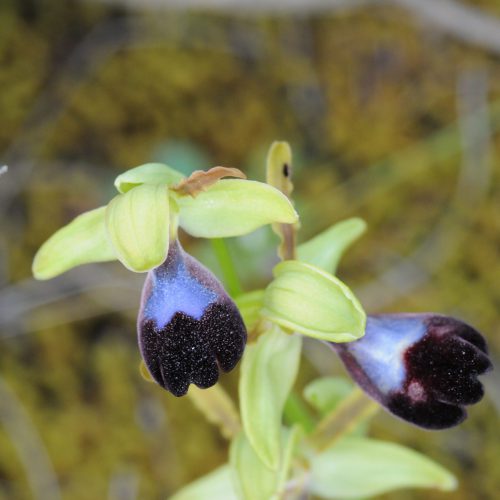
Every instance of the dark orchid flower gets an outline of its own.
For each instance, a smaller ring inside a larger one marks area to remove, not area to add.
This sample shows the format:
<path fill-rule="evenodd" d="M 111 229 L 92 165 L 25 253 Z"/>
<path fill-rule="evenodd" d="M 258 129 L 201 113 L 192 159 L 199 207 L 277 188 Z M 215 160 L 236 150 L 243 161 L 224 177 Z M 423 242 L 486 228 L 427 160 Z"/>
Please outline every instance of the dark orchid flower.
<path fill-rule="evenodd" d="M 141 354 L 150 373 L 155 381 L 176 396 L 185 395 L 191 382 L 202 388 L 208 388 L 218 382 L 219 368 L 226 372 L 233 369 L 243 354 L 247 335 L 243 321 L 237 308 L 215 276 L 195 259 L 184 252 L 179 242 L 171 242 L 166 262 L 149 272 L 144 286 L 138 320 L 138 335 Z"/>
<path fill-rule="evenodd" d="M 484 391 L 477 377 L 492 368 L 484 338 L 472 327 L 454 318 L 432 314 L 388 314 L 368 317 L 365 336 L 351 343 L 330 344 L 339 355 L 351 375 L 364 391 L 395 415 L 416 425 L 430 429 L 441 429 L 457 425 L 467 417 L 464 406 L 476 403 L 482 398 Z"/>

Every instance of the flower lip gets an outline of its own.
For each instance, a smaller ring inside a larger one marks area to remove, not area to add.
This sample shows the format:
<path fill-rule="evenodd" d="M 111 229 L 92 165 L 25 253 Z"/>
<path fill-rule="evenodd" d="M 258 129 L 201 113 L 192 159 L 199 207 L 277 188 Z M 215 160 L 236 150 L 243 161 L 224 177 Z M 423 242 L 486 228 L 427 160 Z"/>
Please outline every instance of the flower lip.
<path fill-rule="evenodd" d="M 340 356 L 350 374 L 364 391 L 395 415 L 419 426 L 430 429 L 442 429 L 456 425 L 466 418 L 464 406 L 477 403 L 484 394 L 483 388 L 477 377 L 492 368 L 488 355 L 486 343 L 482 335 L 470 326 L 454 318 L 429 313 L 425 314 L 391 314 L 368 316 L 365 336 L 349 344 L 331 344 Z"/>
<path fill-rule="evenodd" d="M 241 357 L 246 341 L 246 330 L 237 308 L 214 275 L 192 257 L 185 253 L 179 243 L 175 242 L 171 246 L 166 260 L 161 266 L 149 272 L 144 286 L 138 320 L 138 333 L 140 350 L 148 370 L 155 381 L 176 396 L 185 395 L 191 382 L 202 388 L 206 388 L 215 384 L 219 376 L 219 368 L 227 372 L 235 366 Z"/>

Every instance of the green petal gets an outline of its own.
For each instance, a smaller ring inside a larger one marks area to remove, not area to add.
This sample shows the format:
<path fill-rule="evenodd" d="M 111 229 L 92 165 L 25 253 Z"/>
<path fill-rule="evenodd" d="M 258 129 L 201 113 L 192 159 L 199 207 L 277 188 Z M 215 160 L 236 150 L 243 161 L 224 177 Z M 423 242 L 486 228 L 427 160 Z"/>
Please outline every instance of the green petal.
<path fill-rule="evenodd" d="M 285 402 L 296 378 L 300 360 L 301 346 L 301 336 L 284 334 L 279 328 L 275 327 L 260 336 L 255 344 L 247 345 L 242 363 L 239 389 L 241 416 L 244 430 L 251 445 L 261 460 L 270 468 L 275 470 L 279 463 L 281 450 L 280 439 L 282 414 Z"/>
<path fill-rule="evenodd" d="M 264 305 L 261 314 L 270 320 L 290 330 L 299 332 L 312 337 L 334 342 L 347 342 L 355 340 L 364 335 L 366 316 L 358 300 L 347 286 L 335 277 L 319 268 L 297 261 L 284 261 L 276 266 L 274 270 L 275 278 L 267 288 L 264 299 Z"/>
<path fill-rule="evenodd" d="M 328 272 L 335 274 L 338 264 L 345 250 L 357 239 L 363 234 L 366 229 L 366 224 L 362 219 L 356 218 L 351 218 L 338 223 L 306 242 L 298 246 L 297 253 L 299 260 L 316 266 L 321 268 Z"/>
<path fill-rule="evenodd" d="M 177 184 L 184 179 L 183 174 L 164 164 L 158 163 L 148 163 L 129 170 L 120 175 L 116 178 L 114 183 L 117 190 L 121 193 L 125 193 L 133 188 L 142 184 L 165 184 L 169 186 Z"/>
<path fill-rule="evenodd" d="M 208 474 L 198 479 L 184 487 L 175 494 L 168 499 L 170 500 L 239 500 L 233 486 L 233 481 L 231 467 L 227 464 L 220 467 Z"/>
<path fill-rule="evenodd" d="M 371 439 L 350 437 L 337 442 L 333 447 L 311 459 L 311 492 L 315 495 L 326 499 L 370 497 L 402 488 L 416 487 L 421 488 L 436 488 L 446 491 L 455 489 L 457 482 L 453 475 L 441 466 L 424 456 L 412 450 L 396 444 Z"/>
<path fill-rule="evenodd" d="M 180 225 L 190 234 L 197 237 L 213 238 L 239 236 L 250 232 L 266 224 L 275 222 L 288 223 L 294 223 L 298 220 L 298 216 L 287 197 L 276 189 L 264 183 L 238 179 L 228 179 L 219 181 L 206 191 L 199 194 L 194 198 L 187 196 L 182 196 L 177 199 L 180 209 Z"/>
<path fill-rule="evenodd" d="M 72 268 L 86 263 L 110 261 L 118 258 L 106 234 L 104 220 L 105 207 L 100 207 L 80 215 L 67 225 L 57 231 L 41 246 L 34 258 L 32 269 L 35 278 L 41 280 L 50 279 Z"/>
<path fill-rule="evenodd" d="M 123 194 L 116 196 L 108 205 L 106 212 L 106 227 L 119 259 L 128 269 L 137 272 L 145 272 L 161 264 L 167 256 L 169 241 L 169 212 L 168 189 L 165 185 L 157 185 L 143 184 Z"/>

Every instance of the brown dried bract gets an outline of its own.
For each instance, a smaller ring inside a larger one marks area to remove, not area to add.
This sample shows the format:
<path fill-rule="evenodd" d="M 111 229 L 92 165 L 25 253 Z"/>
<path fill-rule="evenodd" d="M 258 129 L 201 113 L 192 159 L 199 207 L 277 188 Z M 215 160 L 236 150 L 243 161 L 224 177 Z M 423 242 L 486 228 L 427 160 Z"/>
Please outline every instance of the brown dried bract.
<path fill-rule="evenodd" d="M 239 169 L 220 166 L 216 166 L 206 171 L 198 170 L 194 172 L 186 179 L 182 181 L 171 189 L 182 195 L 189 195 L 194 197 L 201 192 L 204 191 L 223 177 L 234 177 L 244 179 L 246 179 L 246 175 L 241 171 Z"/>

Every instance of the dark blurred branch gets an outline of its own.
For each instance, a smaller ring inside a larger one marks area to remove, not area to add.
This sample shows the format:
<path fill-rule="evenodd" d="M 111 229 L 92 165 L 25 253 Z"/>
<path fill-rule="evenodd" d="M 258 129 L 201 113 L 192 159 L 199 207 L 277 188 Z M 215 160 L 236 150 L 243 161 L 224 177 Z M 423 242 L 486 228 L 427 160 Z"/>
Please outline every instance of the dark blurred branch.
<path fill-rule="evenodd" d="M 271 2 L 266 0 L 124 0 L 87 0 L 107 4 L 120 4 L 131 8 L 172 10 L 205 9 L 224 11 L 233 14 L 274 14 L 283 15 L 287 14 L 314 15 L 342 10 L 350 10 L 366 6 L 394 4 L 409 10 L 414 14 L 443 32 L 456 37 L 467 43 L 477 45 L 487 50 L 500 53 L 500 19 L 477 8 L 469 6 L 453 0 L 305 0 L 275 0 Z"/>
<path fill-rule="evenodd" d="M 57 478 L 44 445 L 21 403 L 4 380 L 0 377 L 0 421 L 11 440 L 23 465 L 33 494 L 33 498 L 41 500 L 57 500 L 61 498 Z"/>
<path fill-rule="evenodd" d="M 33 279 L 8 286 L 1 290 L 0 297 L 0 338 L 10 337 L 34 329 L 43 328 L 96 316 L 104 312 L 117 311 L 137 310 L 142 283 L 144 275 L 129 273 L 117 266 L 101 265 L 76 269 L 56 279 L 45 282 L 39 282 Z M 37 309 L 66 301 L 74 297 L 78 297 L 88 292 L 90 298 L 86 307 L 81 302 L 74 308 L 64 308 L 53 311 L 43 319 L 34 324 L 32 315 Z"/>
<path fill-rule="evenodd" d="M 469 44 L 477 45 L 489 51 L 500 53 L 500 20 L 493 15 L 485 13 L 478 8 L 473 7 L 451 0 L 388 0 L 393 3 L 409 9 L 415 15 L 420 17 L 428 23 L 444 32 L 454 36 Z"/>
<path fill-rule="evenodd" d="M 197 9 L 203 9 L 230 12 L 232 14 L 244 14 L 253 13 L 260 14 L 265 13 L 288 14 L 307 14 L 325 12 L 336 10 L 349 9 L 367 4 L 381 3 L 384 0 L 275 0 L 271 1 L 267 0 L 212 0 L 86 0 L 95 3 L 114 5 L 120 5 L 135 8 L 160 10 L 176 9 L 180 10 Z"/>
<path fill-rule="evenodd" d="M 464 72 L 457 83 L 457 102 L 462 150 L 462 165 L 456 185 L 455 193 L 441 219 L 419 247 L 410 255 L 383 272 L 376 280 L 356 290 L 365 306 L 370 310 L 377 310 L 387 306 L 396 300 L 429 281 L 431 274 L 439 269 L 444 263 L 459 247 L 477 213 L 477 209 L 487 192 L 491 179 L 491 131 L 489 120 L 487 94 L 488 78 L 484 72 Z"/>

